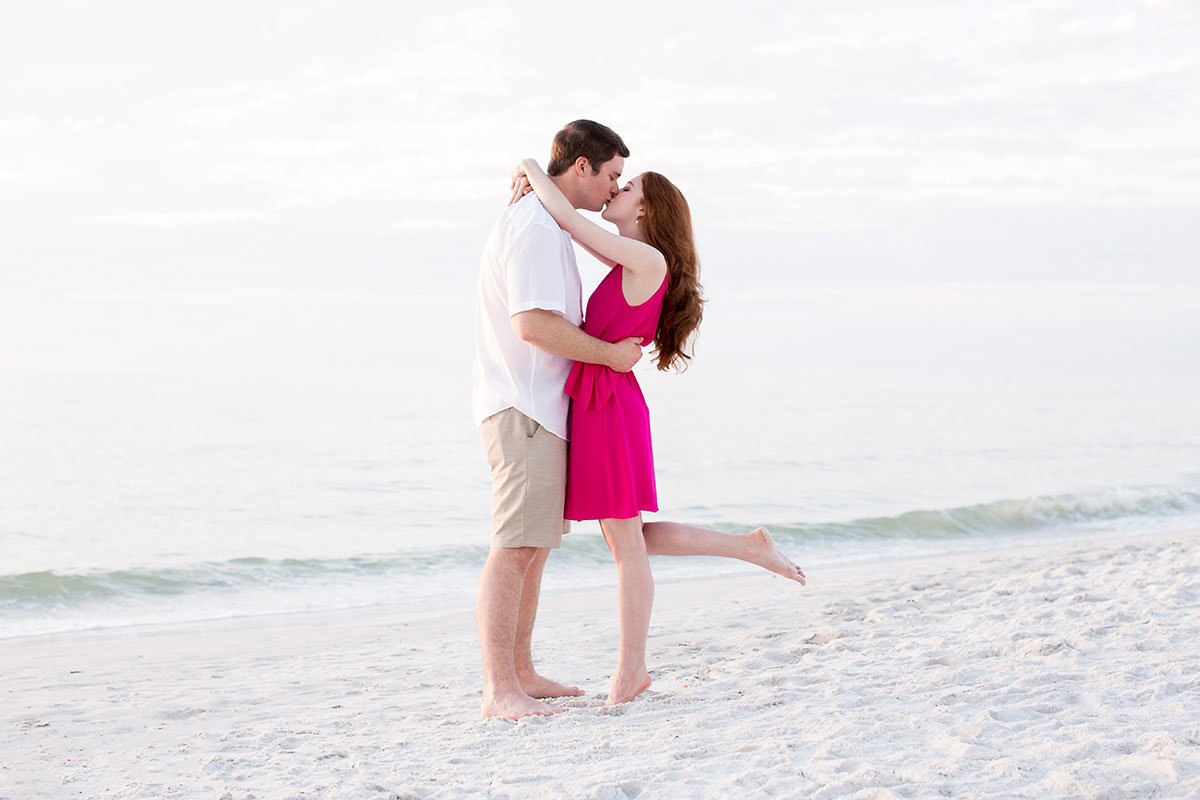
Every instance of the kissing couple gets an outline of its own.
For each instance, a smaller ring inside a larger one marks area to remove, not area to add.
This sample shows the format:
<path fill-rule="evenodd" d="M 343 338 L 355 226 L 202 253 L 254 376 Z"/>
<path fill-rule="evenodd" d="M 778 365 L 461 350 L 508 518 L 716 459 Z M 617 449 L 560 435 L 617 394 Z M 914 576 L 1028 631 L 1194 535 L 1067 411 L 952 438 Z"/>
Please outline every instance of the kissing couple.
<path fill-rule="evenodd" d="M 658 370 L 686 367 L 690 342 L 701 321 L 703 304 L 689 206 L 678 188 L 659 173 L 645 172 L 620 185 L 628 148 L 614 130 L 590 120 L 576 120 L 555 134 L 546 171 L 533 159 L 523 160 L 513 175 L 513 197 L 489 236 L 481 261 L 476 300 L 476 343 L 472 405 L 493 479 L 491 547 L 479 581 L 476 612 L 483 664 L 482 716 L 513 719 L 564 712 L 567 708 L 543 702 L 548 698 L 583 695 L 583 690 L 540 676 L 532 663 L 531 644 L 543 570 L 550 550 L 558 548 L 572 521 L 597 520 L 617 565 L 620 631 L 619 657 L 606 705 L 629 702 L 651 685 L 645 653 L 654 589 L 648 555 L 719 556 L 745 560 L 804 585 L 805 573 L 778 550 L 765 528 L 739 535 L 673 522 L 642 522 L 641 511 L 658 512 L 648 408 L 632 369 L 652 342 Z M 582 287 L 572 241 L 609 269 L 583 309 Z M 597 212 L 618 230 L 614 233 L 582 216 L 577 209 Z"/>

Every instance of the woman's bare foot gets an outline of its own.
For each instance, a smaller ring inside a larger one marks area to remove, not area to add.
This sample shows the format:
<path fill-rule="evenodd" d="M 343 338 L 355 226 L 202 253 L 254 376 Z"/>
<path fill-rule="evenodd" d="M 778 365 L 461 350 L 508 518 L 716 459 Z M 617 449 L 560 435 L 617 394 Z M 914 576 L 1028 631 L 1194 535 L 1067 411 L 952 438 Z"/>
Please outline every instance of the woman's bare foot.
<path fill-rule="evenodd" d="M 629 679 L 624 679 L 621 675 L 614 676 L 609 696 L 605 703 L 606 707 L 628 702 L 646 690 L 652 682 L 649 673 L 643 671 L 640 675 L 636 675 Z"/>
<path fill-rule="evenodd" d="M 770 534 L 765 528 L 758 528 L 745 536 L 751 537 L 752 547 L 751 556 L 748 560 L 786 578 L 797 581 L 802 585 L 806 585 L 806 576 L 802 569 L 779 551 Z"/>
<path fill-rule="evenodd" d="M 566 685 L 544 677 L 535 672 L 517 676 L 519 683 L 523 691 L 531 698 L 546 698 L 576 696 L 582 696 L 585 692 L 578 687 Z"/>
<path fill-rule="evenodd" d="M 554 706 L 533 698 L 522 692 L 498 696 L 489 698 L 486 694 L 481 705 L 482 714 L 483 718 L 498 717 L 513 720 L 531 716 L 549 716 L 567 711 L 566 707 Z"/>

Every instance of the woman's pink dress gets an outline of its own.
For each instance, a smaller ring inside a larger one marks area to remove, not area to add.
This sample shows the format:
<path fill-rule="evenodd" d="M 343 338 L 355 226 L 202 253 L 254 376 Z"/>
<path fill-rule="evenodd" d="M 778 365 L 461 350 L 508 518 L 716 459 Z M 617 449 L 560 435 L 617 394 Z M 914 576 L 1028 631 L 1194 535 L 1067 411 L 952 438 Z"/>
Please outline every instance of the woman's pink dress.
<path fill-rule="evenodd" d="M 568 376 L 564 391 L 572 398 L 565 517 L 572 520 L 625 519 L 636 517 L 642 511 L 658 511 L 648 408 L 635 376 L 600 365 L 575 362 Z M 631 336 L 641 336 L 645 345 L 653 343 L 667 287 L 667 277 L 652 297 L 638 306 L 629 306 L 623 294 L 621 282 L 623 268 L 615 265 L 588 299 L 583 330 L 594 337 L 615 343 Z"/>

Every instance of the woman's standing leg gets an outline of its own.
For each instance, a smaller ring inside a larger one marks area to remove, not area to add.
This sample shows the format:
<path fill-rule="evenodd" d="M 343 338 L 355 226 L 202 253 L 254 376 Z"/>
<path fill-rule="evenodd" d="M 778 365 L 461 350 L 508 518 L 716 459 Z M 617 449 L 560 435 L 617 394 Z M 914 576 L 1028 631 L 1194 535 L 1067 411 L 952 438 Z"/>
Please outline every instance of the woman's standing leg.
<path fill-rule="evenodd" d="M 645 660 L 646 643 L 654 596 L 654 586 L 640 517 L 629 519 L 606 519 L 599 521 L 606 540 L 616 562 L 618 575 L 620 633 L 620 654 L 606 706 L 629 701 L 646 689 L 651 683 Z"/>
<path fill-rule="evenodd" d="M 805 573 L 793 562 L 779 551 L 768 531 L 761 527 L 748 534 L 740 535 L 729 534 L 705 528 L 678 523 L 657 521 L 644 523 L 643 527 L 646 550 L 652 555 L 695 556 L 704 555 L 734 558 L 755 564 L 804 585 L 806 581 Z"/>

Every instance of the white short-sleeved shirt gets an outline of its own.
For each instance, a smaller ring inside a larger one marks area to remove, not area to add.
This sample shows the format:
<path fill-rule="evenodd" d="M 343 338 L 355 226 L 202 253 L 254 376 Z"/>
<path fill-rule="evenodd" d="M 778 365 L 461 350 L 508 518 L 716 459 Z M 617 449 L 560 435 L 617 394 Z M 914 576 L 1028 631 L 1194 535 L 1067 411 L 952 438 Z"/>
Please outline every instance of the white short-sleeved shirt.
<path fill-rule="evenodd" d="M 572 362 L 541 350 L 520 339 L 513 330 L 510 317 L 524 311 L 541 308 L 558 314 L 577 326 L 582 324 L 582 286 L 570 237 L 555 222 L 532 192 L 504 211 L 489 238 L 482 257 L 476 297 L 476 355 L 473 372 L 473 414 L 476 424 L 506 408 L 514 407 L 560 438 L 567 439 L 568 398 L 563 390 Z"/>

